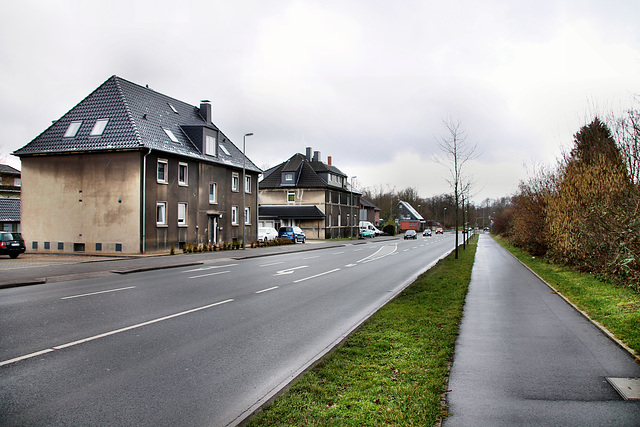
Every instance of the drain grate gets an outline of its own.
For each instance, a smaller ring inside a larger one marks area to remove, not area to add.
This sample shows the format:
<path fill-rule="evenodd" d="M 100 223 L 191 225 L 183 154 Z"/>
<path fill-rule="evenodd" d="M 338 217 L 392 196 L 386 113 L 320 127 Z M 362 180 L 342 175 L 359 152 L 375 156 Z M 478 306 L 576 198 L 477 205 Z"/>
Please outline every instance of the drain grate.
<path fill-rule="evenodd" d="M 622 397 L 626 400 L 640 400 L 640 378 L 614 378 L 606 377 L 607 380 Z"/>

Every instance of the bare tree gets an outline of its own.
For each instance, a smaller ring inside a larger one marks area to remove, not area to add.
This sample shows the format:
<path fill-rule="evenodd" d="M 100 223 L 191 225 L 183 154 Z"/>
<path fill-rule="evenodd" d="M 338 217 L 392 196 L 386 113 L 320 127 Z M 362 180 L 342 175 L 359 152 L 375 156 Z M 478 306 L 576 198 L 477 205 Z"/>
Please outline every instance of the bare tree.
<path fill-rule="evenodd" d="M 438 143 L 442 152 L 442 156 L 436 156 L 435 160 L 449 169 L 450 175 L 447 181 L 453 188 L 455 204 L 455 258 L 458 259 L 458 232 L 459 210 L 463 191 L 468 190 L 464 188 L 463 177 L 463 172 L 465 164 L 471 160 L 477 158 L 477 145 L 468 143 L 466 131 L 462 127 L 460 120 L 455 120 L 450 117 L 442 121 L 446 128 L 446 134 L 438 139 Z"/>

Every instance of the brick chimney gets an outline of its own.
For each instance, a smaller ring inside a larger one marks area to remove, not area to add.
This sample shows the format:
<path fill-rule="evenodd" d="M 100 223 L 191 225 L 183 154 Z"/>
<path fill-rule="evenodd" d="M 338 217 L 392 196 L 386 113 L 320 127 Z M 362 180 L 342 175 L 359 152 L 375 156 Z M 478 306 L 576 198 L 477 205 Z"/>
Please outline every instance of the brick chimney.
<path fill-rule="evenodd" d="M 332 164 L 332 156 L 328 156 L 327 161 L 329 166 L 333 165 Z"/>

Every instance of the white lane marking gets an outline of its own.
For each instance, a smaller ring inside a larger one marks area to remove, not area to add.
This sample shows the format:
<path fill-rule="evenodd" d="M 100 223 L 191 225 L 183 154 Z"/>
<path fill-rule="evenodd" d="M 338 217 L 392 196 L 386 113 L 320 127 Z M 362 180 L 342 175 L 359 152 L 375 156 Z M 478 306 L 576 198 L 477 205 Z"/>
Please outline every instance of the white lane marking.
<path fill-rule="evenodd" d="M 349 264 L 345 265 L 345 267 L 352 267 L 358 265 L 356 264 Z"/>
<path fill-rule="evenodd" d="M 356 262 L 360 263 L 360 262 L 364 263 L 381 259 L 387 256 L 395 254 L 398 248 L 398 244 L 396 243 L 392 245 L 386 245 L 381 247 L 373 254 L 358 261 Z M 393 246 L 393 250 L 389 253 L 383 254 L 379 256 L 377 256 L 383 249 L 391 247 Z"/>
<path fill-rule="evenodd" d="M 335 269 L 331 270 L 326 272 L 311 276 L 301 279 L 296 280 L 292 283 L 297 283 L 315 278 L 328 274 L 341 270 L 338 268 Z"/>
<path fill-rule="evenodd" d="M 352 251 L 356 252 L 361 251 L 364 249 L 360 248 L 359 249 L 355 249 Z"/>
<path fill-rule="evenodd" d="M 271 266 L 275 265 L 284 264 L 284 261 L 280 261 L 282 262 L 276 262 L 267 264 L 259 265 L 259 267 L 264 267 Z"/>
<path fill-rule="evenodd" d="M 345 253 L 345 251 L 340 251 L 342 252 L 336 252 L 332 253 L 332 255 L 336 255 Z"/>
<path fill-rule="evenodd" d="M 107 293 L 120 291 L 122 290 L 126 290 L 135 288 L 135 286 L 131 286 L 127 287 L 121 288 L 116 289 L 101 291 L 91 293 L 81 294 L 70 296 L 59 298 L 62 300 L 77 298 Z"/>
<path fill-rule="evenodd" d="M 115 330 L 72 342 L 29 354 L 5 361 L 0 362 L 0 366 L 6 365 L 40 355 L 70 347 L 88 342 L 113 335 L 123 332 L 138 328 L 192 313 L 218 306 L 234 301 L 233 299 L 230 299 L 188 310 L 170 315 Z"/>
<path fill-rule="evenodd" d="M 266 292 L 280 288 L 278 287 L 280 286 L 276 286 L 269 288 L 254 292 L 257 294 L 263 293 Z"/>
<path fill-rule="evenodd" d="M 216 272 L 199 275 L 194 276 L 190 276 L 189 279 L 193 279 L 198 278 L 211 276 L 223 274 L 230 273 L 230 271 L 223 271 L 219 272 Z"/>
<path fill-rule="evenodd" d="M 306 260 L 318 258 L 321 256 L 310 256 L 312 257 L 306 257 L 302 259 L 305 260 Z"/>
<path fill-rule="evenodd" d="M 207 270 L 222 268 L 226 268 L 236 266 L 239 264 L 229 264 L 227 265 L 221 265 L 196 268 L 196 269 L 187 270 L 186 272 L 206 271 Z"/>
<path fill-rule="evenodd" d="M 277 271 L 275 275 L 273 276 L 279 275 L 283 275 L 292 274 L 294 271 L 295 270 L 309 267 L 307 266 L 297 266 L 299 267 L 295 267 L 283 270 Z"/>

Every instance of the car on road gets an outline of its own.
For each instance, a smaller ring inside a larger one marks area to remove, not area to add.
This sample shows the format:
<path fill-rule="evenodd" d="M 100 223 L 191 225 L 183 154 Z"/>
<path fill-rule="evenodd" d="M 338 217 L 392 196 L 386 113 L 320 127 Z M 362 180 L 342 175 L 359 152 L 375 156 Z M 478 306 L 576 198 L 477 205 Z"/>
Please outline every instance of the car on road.
<path fill-rule="evenodd" d="M 360 228 L 360 229 L 359 233 L 361 238 L 368 238 L 366 237 L 372 238 L 376 235 L 374 231 L 367 228 Z"/>
<path fill-rule="evenodd" d="M 303 230 L 296 226 L 281 226 L 278 232 L 278 237 L 287 239 L 292 240 L 293 243 L 299 242 L 304 243 L 306 242 L 306 236 Z"/>
<path fill-rule="evenodd" d="M 436 234 L 443 234 L 443 229 L 441 227 L 437 227 L 439 228 L 436 228 L 435 233 Z"/>
<path fill-rule="evenodd" d="M 431 229 L 425 229 L 423 232 L 423 236 L 427 237 L 431 237 L 432 236 L 432 232 Z"/>
<path fill-rule="evenodd" d="M 404 239 L 417 239 L 417 234 L 415 230 L 407 230 L 404 235 Z"/>
<path fill-rule="evenodd" d="M 258 240 L 265 243 L 270 240 L 274 240 L 279 237 L 278 236 L 279 233 L 272 227 L 259 227 L 258 230 Z"/>
<path fill-rule="evenodd" d="M 14 232 L 0 232 L 0 255 L 9 255 L 13 259 L 17 258 L 18 256 L 26 251 L 26 248 L 24 240 L 20 233 Z"/>

